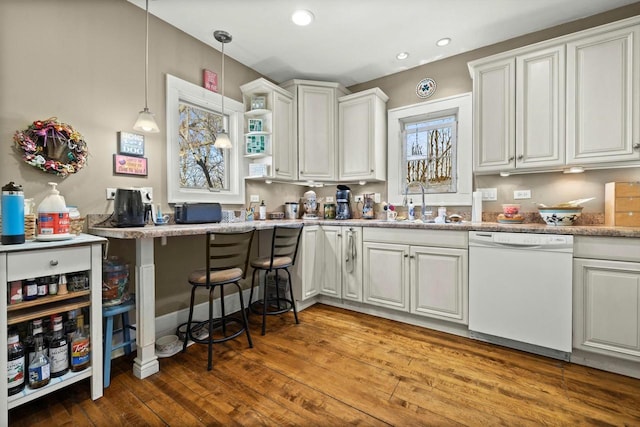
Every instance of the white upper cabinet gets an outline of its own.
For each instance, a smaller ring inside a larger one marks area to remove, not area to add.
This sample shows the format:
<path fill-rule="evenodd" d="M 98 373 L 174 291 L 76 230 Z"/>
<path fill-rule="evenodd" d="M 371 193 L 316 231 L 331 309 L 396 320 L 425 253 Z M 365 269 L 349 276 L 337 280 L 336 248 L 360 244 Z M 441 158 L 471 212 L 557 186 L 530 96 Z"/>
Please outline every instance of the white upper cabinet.
<path fill-rule="evenodd" d="M 636 17 L 470 62 L 469 67 L 473 80 L 474 110 L 474 171 L 478 173 L 559 170 L 571 165 L 599 167 L 637 165 L 640 157 L 640 18 Z"/>
<path fill-rule="evenodd" d="M 386 180 L 386 103 L 389 97 L 377 88 L 367 90 L 338 98 L 339 119 L 338 144 L 339 180 L 345 181 L 366 180 Z"/>
<path fill-rule="evenodd" d="M 261 78 L 241 86 L 245 108 L 245 136 L 243 152 L 246 158 L 250 161 L 249 170 L 247 176 L 251 178 L 269 178 L 287 180 L 297 180 L 297 144 L 295 136 L 295 122 L 293 94 L 262 78 Z"/>
<path fill-rule="evenodd" d="M 613 31 L 600 32 L 592 36 L 578 39 L 567 44 L 567 123 L 568 163 L 573 164 L 581 164 L 640 160 L 640 30 L 640 24 Z"/>
<path fill-rule="evenodd" d="M 337 180 L 337 160 L 338 156 L 337 141 L 337 99 L 349 92 L 337 83 L 309 81 L 305 80 L 291 80 L 280 85 L 295 94 L 295 106 L 297 115 L 298 168 L 299 172 L 298 179 L 305 180 L 332 181 Z"/>
<path fill-rule="evenodd" d="M 514 167 L 515 149 L 514 139 L 515 135 L 515 58 L 508 58 L 478 65 L 473 67 L 473 90 L 474 142 L 473 146 L 474 158 L 474 171 L 498 171 Z"/>
<path fill-rule="evenodd" d="M 550 48 L 516 56 L 516 96 L 515 100 L 516 126 L 516 137 L 515 168 L 536 168 L 554 166 L 560 166 L 565 164 L 565 87 L 564 83 L 565 65 L 565 46 L 555 46 Z"/>

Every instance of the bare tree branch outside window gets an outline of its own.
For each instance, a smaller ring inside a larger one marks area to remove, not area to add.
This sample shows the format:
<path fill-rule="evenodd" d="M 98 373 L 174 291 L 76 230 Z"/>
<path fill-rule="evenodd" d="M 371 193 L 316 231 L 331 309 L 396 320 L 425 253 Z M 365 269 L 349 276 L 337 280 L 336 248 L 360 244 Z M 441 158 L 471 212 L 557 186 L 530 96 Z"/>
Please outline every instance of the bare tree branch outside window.
<path fill-rule="evenodd" d="M 227 175 L 225 168 L 225 154 L 223 150 L 218 150 L 213 146 L 216 140 L 217 130 L 223 128 L 223 118 L 221 114 L 204 109 L 185 103 L 179 102 L 179 122 L 178 126 L 179 138 L 179 184 L 180 188 L 201 189 L 207 189 L 211 191 L 217 191 L 228 188 Z"/>
<path fill-rule="evenodd" d="M 437 119 L 427 120 L 415 123 L 407 123 L 404 128 L 406 182 L 422 182 L 429 193 L 453 193 L 457 192 L 456 167 L 456 124 L 455 117 L 446 117 Z"/>

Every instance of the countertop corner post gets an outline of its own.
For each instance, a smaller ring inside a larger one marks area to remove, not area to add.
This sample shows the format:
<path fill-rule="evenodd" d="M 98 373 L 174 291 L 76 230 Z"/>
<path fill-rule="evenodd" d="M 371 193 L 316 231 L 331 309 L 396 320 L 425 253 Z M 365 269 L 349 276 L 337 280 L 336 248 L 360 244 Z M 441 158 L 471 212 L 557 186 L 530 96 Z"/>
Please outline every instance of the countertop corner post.
<path fill-rule="evenodd" d="M 0 426 L 8 426 L 8 405 L 7 401 L 8 395 L 8 387 L 4 384 L 8 384 L 5 378 L 3 381 L 3 385 L 0 389 Z M 5 367 L 9 356 L 8 355 L 6 350 L 7 346 L 7 335 L 6 329 L 0 333 L 0 347 L 2 350 L 0 353 L 0 364 Z M 7 283 L 7 271 L 6 269 L 7 257 L 6 253 L 0 253 L 0 283 Z M 6 298 L 2 298 L 0 301 L 0 325 L 7 325 L 7 305 Z"/>
<path fill-rule="evenodd" d="M 142 379 L 159 372 L 159 363 L 155 354 L 155 276 L 154 253 L 154 238 L 150 237 L 136 239 L 136 264 L 135 268 L 136 284 L 136 321 L 137 335 L 136 339 L 137 355 L 134 361 L 133 372 L 135 377 Z"/>

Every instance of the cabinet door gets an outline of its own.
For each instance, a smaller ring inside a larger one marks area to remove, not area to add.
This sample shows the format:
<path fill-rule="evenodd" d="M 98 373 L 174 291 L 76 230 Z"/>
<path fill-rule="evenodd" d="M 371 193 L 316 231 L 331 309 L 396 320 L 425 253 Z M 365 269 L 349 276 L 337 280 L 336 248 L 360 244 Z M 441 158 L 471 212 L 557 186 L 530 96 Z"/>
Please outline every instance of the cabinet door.
<path fill-rule="evenodd" d="M 334 297 L 341 297 L 342 291 L 341 246 L 341 226 L 322 226 L 323 242 L 323 264 L 322 273 L 320 277 L 320 293 L 326 295 Z"/>
<path fill-rule="evenodd" d="M 512 169 L 515 165 L 514 161 L 515 137 L 515 57 L 486 64 L 480 65 L 474 68 L 473 92 L 474 136 L 474 171 L 496 171 Z"/>
<path fill-rule="evenodd" d="M 516 168 L 535 168 L 565 165 L 565 86 L 564 82 L 565 70 L 565 47 L 562 45 L 518 56 L 516 61 Z"/>
<path fill-rule="evenodd" d="M 432 317 L 464 324 L 468 324 L 468 274 L 467 251 L 462 249 L 436 248 L 429 247 L 411 246 L 410 250 L 411 304 L 411 313 Z"/>
<path fill-rule="evenodd" d="M 362 263 L 363 256 L 362 249 L 362 227 L 342 227 L 342 297 L 345 299 L 362 302 L 363 298 Z"/>
<path fill-rule="evenodd" d="M 280 179 L 291 180 L 297 180 L 297 143 L 295 137 L 295 127 L 293 98 L 274 91 L 273 100 L 273 121 L 272 125 L 273 163 L 272 177 Z"/>
<path fill-rule="evenodd" d="M 301 288 L 300 295 L 296 297 L 303 301 L 312 297 L 318 294 L 320 289 L 320 280 L 322 280 L 322 256 L 323 248 L 322 229 L 317 226 L 304 226 L 301 244 L 300 262 L 296 263 L 300 269 L 299 274 L 301 278 Z"/>
<path fill-rule="evenodd" d="M 640 325 L 638 321 L 640 317 L 640 263 L 584 259 L 574 259 L 573 346 L 583 350 L 610 355 L 633 360 L 640 361 Z"/>
<path fill-rule="evenodd" d="M 380 243 L 363 242 L 363 300 L 367 303 L 403 311 L 409 311 L 409 295 L 408 262 L 409 251 L 408 246 L 404 245 Z"/>
<path fill-rule="evenodd" d="M 567 44 L 567 134 L 568 164 L 580 164 L 623 161 L 640 159 L 639 113 L 640 103 L 640 26 L 636 26 L 604 33 L 581 39 Z"/>
<path fill-rule="evenodd" d="M 334 88 L 299 85 L 297 89 L 299 160 L 299 171 L 300 179 L 311 180 L 335 180 L 337 176 L 336 165 L 336 133 L 335 129 L 337 101 Z"/>
<path fill-rule="evenodd" d="M 371 179 L 386 180 L 386 99 L 388 99 L 384 93 L 376 88 L 364 92 L 348 95 L 338 99 L 338 146 L 339 150 L 338 163 L 338 175 L 340 180 L 364 180 Z"/>

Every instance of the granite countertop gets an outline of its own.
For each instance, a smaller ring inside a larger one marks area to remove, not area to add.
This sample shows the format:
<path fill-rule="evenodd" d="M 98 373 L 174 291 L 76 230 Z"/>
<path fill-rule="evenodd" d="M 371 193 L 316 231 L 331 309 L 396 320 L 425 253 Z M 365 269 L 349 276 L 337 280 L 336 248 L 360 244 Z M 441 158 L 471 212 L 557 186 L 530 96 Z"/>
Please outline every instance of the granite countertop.
<path fill-rule="evenodd" d="M 302 222 L 306 225 L 326 225 L 391 228 L 427 229 L 469 231 L 492 231 L 526 233 L 561 234 L 584 236 L 624 237 L 640 238 L 640 227 L 615 227 L 599 225 L 559 226 L 549 226 L 537 223 L 511 224 L 503 224 L 492 222 L 473 223 L 469 222 L 439 224 L 403 221 L 390 221 L 374 219 L 370 220 L 361 219 L 339 220 L 306 219 L 302 220 L 273 220 L 224 223 L 190 224 L 171 224 L 158 226 L 148 225 L 144 227 L 118 228 L 104 226 L 90 225 L 88 232 L 99 236 L 124 239 L 150 238 L 193 235 L 204 234 L 209 231 L 237 231 L 253 227 L 259 230 L 272 228 L 278 225 L 289 225 Z"/>

